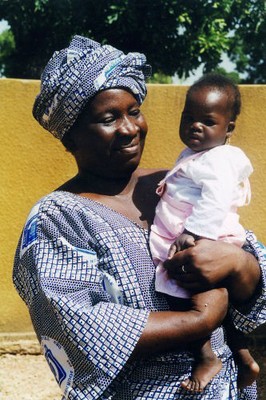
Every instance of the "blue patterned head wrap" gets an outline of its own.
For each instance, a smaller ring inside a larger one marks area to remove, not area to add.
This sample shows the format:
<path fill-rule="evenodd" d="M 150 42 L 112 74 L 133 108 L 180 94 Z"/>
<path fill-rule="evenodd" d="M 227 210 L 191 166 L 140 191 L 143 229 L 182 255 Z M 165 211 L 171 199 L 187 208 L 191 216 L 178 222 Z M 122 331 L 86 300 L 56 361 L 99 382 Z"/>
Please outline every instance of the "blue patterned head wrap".
<path fill-rule="evenodd" d="M 151 74 L 151 67 L 146 64 L 146 58 L 144 54 L 136 53 L 129 53 L 126 55 L 121 51 L 109 45 L 102 45 L 88 38 L 76 35 L 71 42 L 68 48 L 55 52 L 45 68 L 41 78 L 41 88 L 40 92 L 36 98 L 33 108 L 33 115 L 38 122 L 47 130 L 51 132 L 55 137 L 61 140 L 66 132 L 71 128 L 79 115 L 88 101 L 100 91 L 110 88 L 120 87 L 129 89 L 136 98 L 140 105 L 143 101 L 147 92 L 145 80 Z"/>

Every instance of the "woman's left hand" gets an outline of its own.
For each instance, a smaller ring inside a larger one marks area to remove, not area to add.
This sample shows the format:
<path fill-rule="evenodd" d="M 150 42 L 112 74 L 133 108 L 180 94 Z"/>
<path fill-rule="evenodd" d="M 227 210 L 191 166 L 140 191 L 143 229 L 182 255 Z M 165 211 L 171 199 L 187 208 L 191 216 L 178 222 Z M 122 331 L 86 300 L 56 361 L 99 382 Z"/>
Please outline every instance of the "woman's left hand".
<path fill-rule="evenodd" d="M 172 258 L 165 261 L 164 266 L 172 278 L 176 279 L 179 285 L 194 292 L 204 291 L 217 287 L 226 287 L 229 291 L 229 296 L 237 302 L 245 301 L 247 298 L 251 297 L 260 279 L 260 269 L 256 259 L 250 254 L 232 244 L 225 243 L 221 241 L 214 241 L 206 239 L 201 239 L 196 242 L 195 246 L 186 249 L 175 254 Z"/>

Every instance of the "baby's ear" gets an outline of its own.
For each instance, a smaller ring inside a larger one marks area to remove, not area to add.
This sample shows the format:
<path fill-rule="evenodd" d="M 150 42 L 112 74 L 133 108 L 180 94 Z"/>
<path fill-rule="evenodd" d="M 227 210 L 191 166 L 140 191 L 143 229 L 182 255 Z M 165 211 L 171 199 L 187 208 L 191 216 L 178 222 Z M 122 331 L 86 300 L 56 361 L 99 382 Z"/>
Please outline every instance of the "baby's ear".
<path fill-rule="evenodd" d="M 227 128 L 227 133 L 230 134 L 226 137 L 231 137 L 232 135 L 232 133 L 235 128 L 235 123 L 234 121 L 230 121 Z"/>

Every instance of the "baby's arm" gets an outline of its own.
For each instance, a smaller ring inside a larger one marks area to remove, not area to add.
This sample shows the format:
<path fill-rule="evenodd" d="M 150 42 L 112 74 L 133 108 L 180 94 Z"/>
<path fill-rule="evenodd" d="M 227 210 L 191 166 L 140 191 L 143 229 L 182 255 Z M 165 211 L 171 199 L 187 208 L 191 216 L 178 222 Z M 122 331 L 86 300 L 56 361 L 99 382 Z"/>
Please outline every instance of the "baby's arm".
<path fill-rule="evenodd" d="M 175 253 L 190 247 L 194 246 L 196 240 L 200 239 L 200 237 L 186 230 L 184 230 L 182 234 L 177 237 L 170 247 L 168 255 L 168 259 L 172 258 Z"/>
<path fill-rule="evenodd" d="M 230 212 L 236 205 L 239 207 L 243 205 L 249 196 L 248 184 L 244 183 L 252 171 L 252 167 L 249 161 L 243 152 L 238 148 L 231 146 L 218 146 L 205 153 L 193 163 L 188 164 L 185 172 L 188 178 L 192 180 L 201 189 L 201 193 L 198 199 L 193 206 L 191 214 L 187 217 L 184 225 L 185 229 L 198 235 L 216 241 L 221 233 L 221 229 L 226 229 L 224 223 Z M 244 229 L 242 231 L 243 238 L 245 236 Z M 240 226 L 236 228 L 237 234 Z M 230 234 L 232 232 L 224 232 Z"/>

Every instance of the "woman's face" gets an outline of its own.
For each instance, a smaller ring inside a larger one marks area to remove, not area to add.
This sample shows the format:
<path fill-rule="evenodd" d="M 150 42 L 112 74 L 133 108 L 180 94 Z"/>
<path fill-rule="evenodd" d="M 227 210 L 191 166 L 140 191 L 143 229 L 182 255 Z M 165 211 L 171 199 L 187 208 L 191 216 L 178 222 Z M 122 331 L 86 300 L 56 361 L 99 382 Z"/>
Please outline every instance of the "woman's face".
<path fill-rule="evenodd" d="M 88 105 L 80 117 L 75 127 L 71 133 L 71 140 L 74 146 L 73 153 L 76 159 L 80 172 L 90 172 L 101 176 L 112 177 L 124 177 L 133 172 L 139 164 L 144 145 L 147 129 L 147 124 L 140 110 L 140 106 L 134 96 L 128 91 L 121 89 L 110 89 L 99 93 Z"/>

